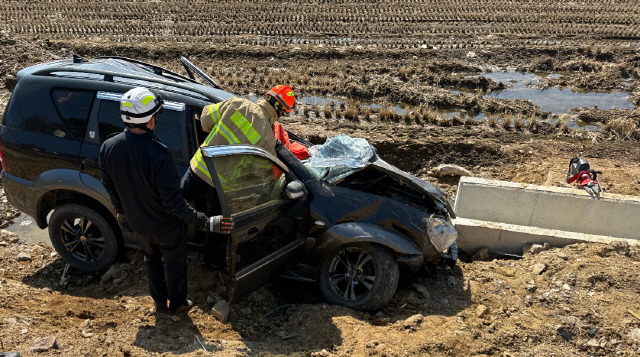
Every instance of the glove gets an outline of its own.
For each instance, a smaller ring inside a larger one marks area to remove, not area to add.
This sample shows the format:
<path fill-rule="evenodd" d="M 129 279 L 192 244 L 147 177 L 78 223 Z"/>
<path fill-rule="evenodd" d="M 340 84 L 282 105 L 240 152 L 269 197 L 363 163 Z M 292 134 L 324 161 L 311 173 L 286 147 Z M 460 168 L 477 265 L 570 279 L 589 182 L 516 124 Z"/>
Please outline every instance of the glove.
<path fill-rule="evenodd" d="M 213 216 L 208 219 L 208 231 L 216 233 L 229 234 L 233 228 L 234 224 L 231 218 L 219 215 L 217 216 Z"/>
<path fill-rule="evenodd" d="M 202 231 L 208 232 L 209 230 L 209 217 L 205 214 L 201 212 L 197 213 L 198 224 L 196 227 L 197 230 Z"/>
<path fill-rule="evenodd" d="M 116 216 L 117 222 L 120 227 L 123 231 L 132 231 L 132 230 L 128 224 L 126 217 L 124 213 L 125 212 L 116 212 Z"/>

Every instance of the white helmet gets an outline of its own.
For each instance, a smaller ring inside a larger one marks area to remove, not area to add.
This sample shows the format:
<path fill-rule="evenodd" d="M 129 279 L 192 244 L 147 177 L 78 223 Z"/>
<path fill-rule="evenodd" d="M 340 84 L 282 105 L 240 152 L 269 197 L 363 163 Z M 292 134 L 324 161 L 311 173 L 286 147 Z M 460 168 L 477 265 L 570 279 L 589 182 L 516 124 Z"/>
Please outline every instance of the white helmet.
<path fill-rule="evenodd" d="M 136 87 L 123 94 L 120 101 L 120 111 L 122 120 L 126 123 L 131 124 L 143 124 L 148 122 L 151 118 L 151 117 L 162 109 L 163 100 L 160 95 L 144 87 Z"/>

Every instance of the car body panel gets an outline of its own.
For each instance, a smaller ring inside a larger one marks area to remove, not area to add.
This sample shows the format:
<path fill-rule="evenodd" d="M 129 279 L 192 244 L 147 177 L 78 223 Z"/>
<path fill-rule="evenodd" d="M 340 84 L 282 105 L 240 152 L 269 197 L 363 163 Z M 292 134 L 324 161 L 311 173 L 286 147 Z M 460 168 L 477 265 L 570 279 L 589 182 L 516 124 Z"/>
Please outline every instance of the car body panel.
<path fill-rule="evenodd" d="M 385 173 L 391 177 L 405 185 L 406 188 L 421 193 L 428 194 L 429 198 L 441 204 L 447 211 L 450 218 L 456 218 L 455 213 L 449 202 L 442 191 L 433 185 L 406 172 L 401 170 L 381 159 L 378 159 L 369 164 L 371 167 Z"/>
<path fill-rule="evenodd" d="M 21 179 L 4 171 L 2 175 L 3 182 L 8 201 L 17 208 L 34 219 L 39 228 L 43 229 L 47 227 L 46 217 L 49 212 L 45 212 L 41 210 L 43 197 L 49 192 L 62 191 L 73 191 L 91 198 L 110 208 L 111 206 L 106 190 L 100 181 L 90 176 L 71 169 L 55 169 L 44 172 L 39 175 L 32 181 Z"/>
<path fill-rule="evenodd" d="M 395 231 L 376 224 L 361 222 L 348 222 L 336 224 L 332 226 L 323 233 L 323 238 L 318 240 L 320 243 L 314 248 L 314 256 L 318 257 L 322 257 L 328 254 L 333 250 L 343 245 L 354 243 L 373 243 L 385 246 L 393 250 L 396 254 L 396 259 L 402 261 L 413 272 L 417 271 L 423 263 L 424 259 L 423 253 L 417 244 L 401 235 Z M 319 265 L 321 260 L 317 260 L 314 264 Z"/>

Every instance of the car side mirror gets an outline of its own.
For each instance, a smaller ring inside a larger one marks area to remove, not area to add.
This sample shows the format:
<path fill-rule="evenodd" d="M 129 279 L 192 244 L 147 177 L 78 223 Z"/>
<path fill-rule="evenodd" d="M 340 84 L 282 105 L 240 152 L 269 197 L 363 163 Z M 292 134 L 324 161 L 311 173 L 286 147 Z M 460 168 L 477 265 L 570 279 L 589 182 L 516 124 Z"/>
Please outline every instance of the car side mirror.
<path fill-rule="evenodd" d="M 298 180 L 295 180 L 288 183 L 285 190 L 285 193 L 288 198 L 294 200 L 299 199 L 305 196 L 306 192 L 305 186 L 302 182 Z"/>

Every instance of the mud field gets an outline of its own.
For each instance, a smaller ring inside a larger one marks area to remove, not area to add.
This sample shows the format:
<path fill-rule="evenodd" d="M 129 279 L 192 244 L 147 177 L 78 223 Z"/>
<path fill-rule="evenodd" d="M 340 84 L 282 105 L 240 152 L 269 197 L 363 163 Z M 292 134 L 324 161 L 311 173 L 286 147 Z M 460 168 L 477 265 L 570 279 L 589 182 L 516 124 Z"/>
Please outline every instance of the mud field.
<path fill-rule="evenodd" d="M 438 186 L 454 198 L 457 179 L 436 179 L 427 172 L 438 164 L 458 164 L 480 177 L 563 187 L 568 161 L 575 155 L 587 157 L 607 192 L 640 195 L 640 109 L 640 6 L 637 1 L 377 1 L 310 1 L 288 4 L 265 1 L 180 2 L 156 1 L 1 1 L 0 7 L 0 113 L 4 110 L 15 82 L 14 72 L 31 64 L 72 56 L 124 56 L 150 62 L 184 73 L 177 57 L 183 55 L 207 72 L 225 89 L 251 99 L 280 82 L 292 84 L 300 105 L 282 124 L 317 144 L 338 133 L 369 139 L 383 159 Z M 60 282 L 64 262 L 47 245 L 30 243 L 4 230 L 0 235 L 0 351 L 19 351 L 28 356 L 145 356 L 150 355 L 219 356 L 632 356 L 640 354 L 640 248 L 626 245 L 574 245 L 525 255 L 520 259 L 462 260 L 456 268 L 442 270 L 431 276 L 424 271 L 402 284 L 389 306 L 378 312 L 360 312 L 323 303 L 316 287 L 275 280 L 231 308 L 230 320 L 222 324 L 209 312 L 222 293 L 216 273 L 202 270 L 191 256 L 189 290 L 197 306 L 178 322 L 149 313 L 152 306 L 140 253 L 131 251 L 105 276 L 69 270 L 69 282 Z M 19 213 L 3 199 L 0 227 L 7 227 Z M 56 343 L 40 352 L 31 349 L 41 337 L 56 337 Z"/>

